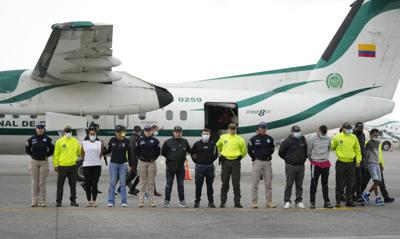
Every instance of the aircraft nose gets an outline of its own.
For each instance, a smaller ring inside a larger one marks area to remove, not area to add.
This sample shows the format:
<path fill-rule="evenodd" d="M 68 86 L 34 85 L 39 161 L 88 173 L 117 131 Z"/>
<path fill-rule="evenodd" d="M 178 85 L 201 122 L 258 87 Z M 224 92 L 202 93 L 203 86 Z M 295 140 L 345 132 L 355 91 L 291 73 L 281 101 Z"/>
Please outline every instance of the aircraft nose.
<path fill-rule="evenodd" d="M 173 100 L 173 95 L 167 90 L 163 88 L 156 86 L 155 85 L 155 89 L 157 96 L 160 108 L 162 108 L 166 106 L 172 102 Z"/>

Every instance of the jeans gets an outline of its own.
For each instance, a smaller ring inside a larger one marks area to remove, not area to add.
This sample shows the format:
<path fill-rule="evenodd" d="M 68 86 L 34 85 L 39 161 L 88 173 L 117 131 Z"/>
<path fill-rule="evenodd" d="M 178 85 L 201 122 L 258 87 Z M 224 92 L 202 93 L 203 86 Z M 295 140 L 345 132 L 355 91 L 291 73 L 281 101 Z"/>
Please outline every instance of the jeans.
<path fill-rule="evenodd" d="M 110 182 L 108 198 L 108 203 L 113 203 L 111 204 L 115 205 L 115 189 L 117 182 L 119 176 L 119 179 L 121 190 L 120 194 L 122 203 L 127 203 L 126 181 L 127 168 L 127 164 L 118 164 L 110 162 L 109 164 Z"/>
<path fill-rule="evenodd" d="M 170 171 L 167 166 L 166 171 L 166 178 L 165 197 L 165 201 L 170 201 L 173 182 L 175 175 L 176 175 L 177 180 L 178 196 L 180 201 L 181 201 L 185 200 L 184 193 L 184 183 L 185 171 L 184 167 L 180 167 L 182 168 L 178 170 L 180 171 Z"/>

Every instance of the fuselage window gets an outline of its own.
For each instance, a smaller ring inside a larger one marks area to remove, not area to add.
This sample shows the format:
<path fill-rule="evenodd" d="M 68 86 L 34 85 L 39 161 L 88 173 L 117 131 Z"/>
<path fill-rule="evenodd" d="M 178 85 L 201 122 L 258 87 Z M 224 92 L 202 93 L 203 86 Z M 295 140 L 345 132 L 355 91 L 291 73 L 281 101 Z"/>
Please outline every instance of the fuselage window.
<path fill-rule="evenodd" d="M 187 111 L 180 111 L 180 118 L 182 121 L 186 121 L 187 119 Z"/>
<path fill-rule="evenodd" d="M 100 116 L 98 115 L 94 115 L 91 117 L 95 120 L 98 120 Z"/>
<path fill-rule="evenodd" d="M 125 119 L 125 115 L 118 115 L 118 118 L 121 120 Z"/>
<path fill-rule="evenodd" d="M 19 115 L 14 115 L 11 117 L 15 118 L 19 118 Z"/>
<path fill-rule="evenodd" d="M 166 113 L 166 119 L 168 120 L 172 120 L 173 118 L 173 112 L 171 110 L 167 110 Z"/>
<path fill-rule="evenodd" d="M 32 119 L 36 119 L 37 117 L 37 115 L 30 115 L 31 120 Z"/>

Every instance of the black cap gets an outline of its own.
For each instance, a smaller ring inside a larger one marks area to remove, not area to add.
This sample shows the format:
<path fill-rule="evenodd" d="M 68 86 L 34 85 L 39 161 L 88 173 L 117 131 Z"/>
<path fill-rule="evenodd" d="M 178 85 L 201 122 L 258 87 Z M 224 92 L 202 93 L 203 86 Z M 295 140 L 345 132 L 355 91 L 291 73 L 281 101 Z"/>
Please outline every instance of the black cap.
<path fill-rule="evenodd" d="M 122 132 L 124 129 L 125 128 L 121 125 L 116 125 L 115 128 L 115 132 Z"/>
<path fill-rule="evenodd" d="M 96 128 L 94 127 L 89 127 L 88 130 L 88 132 L 93 131 L 97 132 Z"/>
<path fill-rule="evenodd" d="M 173 130 L 174 131 L 182 132 L 182 127 L 180 126 L 175 126 Z"/>
<path fill-rule="evenodd" d="M 145 126 L 144 127 L 144 131 L 151 131 L 152 130 L 152 126 L 148 125 L 147 125 Z"/>
<path fill-rule="evenodd" d="M 299 126 L 295 125 L 291 127 L 291 131 L 294 132 L 300 132 L 301 130 Z"/>
<path fill-rule="evenodd" d="M 355 128 L 362 129 L 364 128 L 362 127 L 364 127 L 362 122 L 356 122 L 355 127 Z"/>
<path fill-rule="evenodd" d="M 342 126 L 343 129 L 352 129 L 352 127 L 350 123 L 344 123 Z"/>
<path fill-rule="evenodd" d="M 228 129 L 237 129 L 237 128 L 236 124 L 232 123 L 231 123 L 228 125 Z"/>
<path fill-rule="evenodd" d="M 36 128 L 43 129 L 45 128 L 45 123 L 41 122 L 37 124 L 36 127 Z"/>
<path fill-rule="evenodd" d="M 141 127 L 139 126 L 134 126 L 133 131 L 136 132 L 140 132 L 141 131 Z"/>
<path fill-rule="evenodd" d="M 261 122 L 260 124 L 259 122 L 258 128 L 267 128 L 267 123 L 265 122 Z"/>
<path fill-rule="evenodd" d="M 72 130 L 71 126 L 65 126 L 64 128 L 64 132 L 68 133 L 71 132 L 72 132 Z"/>

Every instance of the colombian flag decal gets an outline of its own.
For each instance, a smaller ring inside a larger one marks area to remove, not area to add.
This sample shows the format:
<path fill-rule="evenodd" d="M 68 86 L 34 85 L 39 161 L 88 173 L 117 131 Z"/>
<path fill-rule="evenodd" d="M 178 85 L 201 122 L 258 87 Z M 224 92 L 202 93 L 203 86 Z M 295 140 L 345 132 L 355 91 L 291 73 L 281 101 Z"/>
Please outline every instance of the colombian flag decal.
<path fill-rule="evenodd" d="M 374 44 L 358 44 L 358 56 L 361 57 L 375 58 L 376 54 L 376 45 Z"/>

